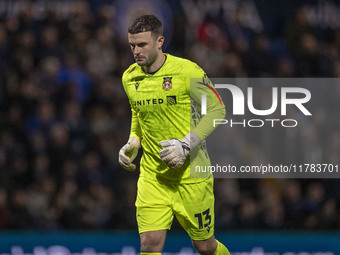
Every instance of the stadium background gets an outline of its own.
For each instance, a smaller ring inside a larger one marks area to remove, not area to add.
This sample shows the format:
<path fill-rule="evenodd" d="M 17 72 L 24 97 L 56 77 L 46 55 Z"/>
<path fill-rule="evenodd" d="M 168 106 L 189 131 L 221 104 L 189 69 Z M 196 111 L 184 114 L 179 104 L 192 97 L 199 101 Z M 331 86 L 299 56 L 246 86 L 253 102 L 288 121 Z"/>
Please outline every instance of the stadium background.
<path fill-rule="evenodd" d="M 138 173 L 127 173 L 117 163 L 118 150 L 127 140 L 130 122 L 130 109 L 120 81 L 121 74 L 133 60 L 126 38 L 126 28 L 134 16 L 153 12 L 164 22 L 166 39 L 165 52 L 195 60 L 212 77 L 340 77 L 340 2 L 328 0 L 318 1 L 297 1 L 291 0 L 274 2 L 262 0 L 206 0 L 78 1 L 2 1 L 0 5 L 0 183 L 0 253 L 66 254 L 70 251 L 74 253 L 119 252 L 123 249 L 125 254 L 134 254 L 139 244 L 136 228 L 134 203 Z M 289 179 L 285 180 L 265 179 L 224 179 L 216 181 L 216 231 L 232 252 L 243 252 L 251 254 L 281 253 L 298 254 L 339 254 L 340 192 L 338 179 Z M 322 158 L 330 153 L 337 159 L 340 154 L 340 126 L 339 103 L 340 93 L 338 88 L 331 97 L 323 98 L 325 107 L 317 113 L 310 128 L 299 134 L 305 156 Z M 192 247 L 189 240 L 176 222 L 166 244 L 166 252 L 179 252 L 184 246 L 183 254 L 190 254 Z M 246 149 L 234 154 L 235 159 L 246 159 L 252 146 L 250 139 L 242 141 Z M 329 126 L 333 126 L 332 133 L 327 132 Z"/>

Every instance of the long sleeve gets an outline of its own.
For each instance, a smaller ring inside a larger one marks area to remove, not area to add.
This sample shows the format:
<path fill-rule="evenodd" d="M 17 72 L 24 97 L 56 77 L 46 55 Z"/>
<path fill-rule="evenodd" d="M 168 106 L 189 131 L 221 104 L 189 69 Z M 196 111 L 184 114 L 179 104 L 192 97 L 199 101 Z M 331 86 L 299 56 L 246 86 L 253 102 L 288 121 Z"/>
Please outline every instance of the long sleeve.
<path fill-rule="evenodd" d="M 194 110 L 199 117 L 198 121 L 192 123 L 191 127 L 191 131 L 197 134 L 201 140 L 205 140 L 215 129 L 218 126 L 214 126 L 214 119 L 224 119 L 226 114 L 225 106 L 223 102 L 215 89 L 209 79 L 205 78 L 206 79 L 191 79 L 191 86 L 190 95 L 193 101 L 195 102 L 191 103 L 196 106 Z M 206 94 L 206 114 L 202 116 L 201 111 L 202 105 L 201 98 L 202 94 Z"/>
<path fill-rule="evenodd" d="M 131 107 L 132 116 L 131 119 L 131 124 L 130 137 L 137 137 L 140 141 L 142 138 L 142 134 L 139 122 L 136 111 Z"/>
<path fill-rule="evenodd" d="M 218 93 L 209 79 L 202 69 L 195 64 L 189 68 L 188 73 L 187 89 L 190 94 L 191 102 L 191 124 L 190 131 L 191 131 L 198 135 L 202 142 L 204 140 L 215 130 L 214 119 L 224 119 L 226 114 L 225 106 Z M 202 115 L 201 111 L 202 105 L 202 94 L 206 94 L 206 114 Z"/>
<path fill-rule="evenodd" d="M 137 114 L 134 108 L 133 107 L 127 86 L 128 82 L 128 76 L 131 71 L 132 67 L 131 65 L 124 73 L 122 77 L 122 82 L 124 90 L 128 98 L 130 103 L 131 113 L 132 113 L 131 118 L 131 126 L 130 133 L 129 137 L 137 137 L 140 141 L 142 137 L 142 135 L 141 129 Z"/>

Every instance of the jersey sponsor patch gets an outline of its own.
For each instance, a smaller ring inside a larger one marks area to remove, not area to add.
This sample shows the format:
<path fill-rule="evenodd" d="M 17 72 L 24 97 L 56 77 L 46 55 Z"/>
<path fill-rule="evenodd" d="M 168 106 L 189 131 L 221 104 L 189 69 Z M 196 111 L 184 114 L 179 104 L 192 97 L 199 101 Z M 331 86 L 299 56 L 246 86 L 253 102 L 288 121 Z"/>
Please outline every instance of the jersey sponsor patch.
<path fill-rule="evenodd" d="M 162 85 L 164 90 L 167 91 L 169 91 L 172 87 L 172 77 L 163 77 L 163 85 Z"/>
<path fill-rule="evenodd" d="M 165 101 L 161 98 L 153 98 L 151 99 L 146 99 L 142 100 L 132 101 L 133 106 L 145 106 L 150 105 L 163 104 L 163 101 Z"/>

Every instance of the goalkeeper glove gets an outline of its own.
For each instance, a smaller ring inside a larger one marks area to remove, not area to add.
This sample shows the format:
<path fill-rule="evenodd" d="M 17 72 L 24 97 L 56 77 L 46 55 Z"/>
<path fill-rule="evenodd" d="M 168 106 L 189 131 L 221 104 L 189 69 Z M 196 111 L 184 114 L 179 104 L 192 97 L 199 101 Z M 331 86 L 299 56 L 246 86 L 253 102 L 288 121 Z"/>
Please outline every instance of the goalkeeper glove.
<path fill-rule="evenodd" d="M 140 141 L 138 138 L 134 137 L 130 137 L 127 144 L 124 145 L 119 152 L 119 162 L 121 166 L 125 169 L 129 171 L 133 171 L 136 169 L 136 165 L 131 162 L 134 160 L 138 153 L 138 151 L 140 147 Z"/>
<path fill-rule="evenodd" d="M 170 168 L 177 168 L 181 167 L 184 163 L 191 150 L 192 150 L 201 142 L 199 137 L 195 134 L 195 133 L 191 132 L 190 133 L 186 135 L 183 139 L 177 139 L 165 140 L 160 142 L 159 145 L 166 148 L 160 150 L 159 155 L 162 161 L 166 163 Z"/>

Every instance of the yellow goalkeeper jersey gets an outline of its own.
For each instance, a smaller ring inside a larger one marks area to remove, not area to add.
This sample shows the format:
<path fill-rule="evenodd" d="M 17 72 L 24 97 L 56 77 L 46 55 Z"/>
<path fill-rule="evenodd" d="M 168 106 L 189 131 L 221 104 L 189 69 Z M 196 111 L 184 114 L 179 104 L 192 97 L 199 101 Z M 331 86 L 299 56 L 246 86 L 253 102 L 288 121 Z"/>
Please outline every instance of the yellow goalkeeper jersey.
<path fill-rule="evenodd" d="M 219 96 L 202 69 L 196 64 L 186 59 L 173 56 L 169 54 L 165 54 L 166 60 L 159 70 L 152 74 L 145 73 L 141 67 L 136 63 L 131 65 L 124 73 L 122 78 L 122 82 L 130 103 L 132 114 L 130 137 L 138 137 L 141 141 L 143 152 L 140 164 L 140 177 L 171 183 L 191 183 L 203 180 L 200 178 L 192 178 L 196 175 L 190 173 L 190 164 L 193 170 L 193 165 L 206 166 L 210 165 L 210 160 L 207 152 L 205 140 L 208 135 L 215 129 L 213 125 L 213 119 L 223 119 L 225 116 L 225 108 Z M 161 160 L 158 154 L 162 148 L 159 144 L 160 140 L 181 139 L 191 131 L 195 132 L 198 135 L 202 142 L 190 155 L 182 167 L 177 169 L 171 169 Z M 207 101 L 207 114 L 202 117 L 200 107 L 200 100 L 202 91 L 206 91 L 210 96 Z M 194 91 L 190 85 L 192 78 L 200 78 L 194 85 L 199 88 Z"/>

